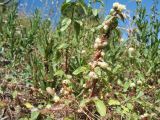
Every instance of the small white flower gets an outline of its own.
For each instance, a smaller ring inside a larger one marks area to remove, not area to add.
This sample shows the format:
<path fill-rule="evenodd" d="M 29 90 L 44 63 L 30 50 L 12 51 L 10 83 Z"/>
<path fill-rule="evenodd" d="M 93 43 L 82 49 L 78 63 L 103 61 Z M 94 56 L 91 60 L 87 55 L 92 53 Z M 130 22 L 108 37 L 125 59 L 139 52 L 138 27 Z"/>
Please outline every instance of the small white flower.
<path fill-rule="evenodd" d="M 36 108 L 32 108 L 31 111 L 32 112 L 38 111 L 40 109 Z"/>
<path fill-rule="evenodd" d="M 98 64 L 101 68 L 106 69 L 108 66 L 109 65 L 105 62 L 98 62 Z"/>
<path fill-rule="evenodd" d="M 6 23 L 9 21 L 5 20 L 2 22 Z"/>
<path fill-rule="evenodd" d="M 62 94 L 64 92 L 64 88 L 61 88 L 60 93 Z"/>
<path fill-rule="evenodd" d="M 118 8 L 120 4 L 118 2 L 114 2 L 116 3 L 113 3 L 113 8 Z"/>
<path fill-rule="evenodd" d="M 143 119 L 149 116 L 149 114 L 147 113 L 145 113 L 139 117 L 142 119 Z"/>
<path fill-rule="evenodd" d="M 94 44 L 94 49 L 97 49 L 99 46 L 99 44 L 97 43 Z"/>
<path fill-rule="evenodd" d="M 17 35 L 21 35 L 21 31 L 19 30 L 17 30 L 16 33 Z"/>
<path fill-rule="evenodd" d="M 142 2 L 142 0 L 136 0 L 136 2 Z"/>
<path fill-rule="evenodd" d="M 132 47 L 130 47 L 128 50 L 129 53 L 132 53 L 136 50 Z"/>
<path fill-rule="evenodd" d="M 69 93 L 69 91 L 65 90 L 64 91 L 64 95 L 68 95 Z"/>
<path fill-rule="evenodd" d="M 118 8 L 119 12 L 120 11 L 126 10 L 126 6 L 125 5 L 121 5 L 121 3 Z"/>
<path fill-rule="evenodd" d="M 60 100 L 59 96 L 55 95 L 53 99 L 55 103 L 56 102 L 59 102 Z"/>
<path fill-rule="evenodd" d="M 46 90 L 48 94 L 53 95 L 55 94 L 55 90 L 50 87 L 47 87 Z"/>
<path fill-rule="evenodd" d="M 67 79 L 72 79 L 72 75 L 66 75 Z"/>
<path fill-rule="evenodd" d="M 100 44 L 101 43 L 101 39 L 98 37 L 97 39 L 96 37 L 95 43 Z"/>
<path fill-rule="evenodd" d="M 115 9 L 121 12 L 122 11 L 126 9 L 126 6 L 121 4 L 117 2 L 116 1 L 113 5 L 113 9 Z"/>
<path fill-rule="evenodd" d="M 92 71 L 89 73 L 89 77 L 92 79 L 98 79 L 98 77 L 96 73 Z"/>
<path fill-rule="evenodd" d="M 82 87 L 87 88 L 87 85 L 85 84 L 82 85 L 84 86 Z"/>
<path fill-rule="evenodd" d="M 97 61 L 92 61 L 94 62 L 90 62 L 89 65 L 93 68 L 95 68 L 97 64 Z"/>
<path fill-rule="evenodd" d="M 103 28 L 105 30 L 107 30 L 109 28 L 108 25 L 104 25 Z"/>
<path fill-rule="evenodd" d="M 142 83 L 141 79 L 140 81 L 139 79 L 137 82 L 138 85 L 141 85 Z"/>
<path fill-rule="evenodd" d="M 67 80 L 63 80 L 62 83 L 65 84 L 69 84 L 70 82 L 70 80 L 66 79 Z"/>
<path fill-rule="evenodd" d="M 86 50 L 82 50 L 81 52 L 82 54 L 86 53 Z"/>
<path fill-rule="evenodd" d="M 105 52 L 102 51 L 101 54 L 101 56 L 105 56 Z"/>
<path fill-rule="evenodd" d="M 125 39 L 121 38 L 120 37 L 119 42 L 123 42 L 124 40 Z"/>
<path fill-rule="evenodd" d="M 132 88 L 136 86 L 135 83 L 131 83 L 130 86 Z"/>
<path fill-rule="evenodd" d="M 106 41 L 102 43 L 95 43 L 94 46 L 95 49 L 101 48 L 105 47 L 108 43 Z"/>
<path fill-rule="evenodd" d="M 106 42 L 106 41 L 102 43 L 103 48 L 104 47 L 107 46 L 108 42 Z"/>

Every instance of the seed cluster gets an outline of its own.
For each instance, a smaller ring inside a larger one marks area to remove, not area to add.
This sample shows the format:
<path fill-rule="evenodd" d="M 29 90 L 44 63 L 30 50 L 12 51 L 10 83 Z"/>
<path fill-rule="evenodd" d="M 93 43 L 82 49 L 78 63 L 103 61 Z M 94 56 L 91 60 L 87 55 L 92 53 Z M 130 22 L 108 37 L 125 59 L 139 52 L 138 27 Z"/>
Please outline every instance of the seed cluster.
<path fill-rule="evenodd" d="M 104 48 L 108 45 L 108 41 L 107 41 L 110 35 L 110 31 L 114 29 L 116 28 L 114 27 L 118 27 L 113 25 L 115 21 L 113 21 L 119 17 L 116 16 L 121 15 L 122 15 L 122 11 L 126 9 L 126 6 L 118 3 L 119 2 L 117 2 L 113 4 L 113 8 L 111 10 L 110 15 L 111 17 L 103 22 L 102 25 L 103 27 L 102 28 L 104 32 L 101 36 L 99 36 L 95 39 L 94 46 L 94 52 L 95 50 L 93 57 L 93 61 L 89 63 L 91 69 L 88 75 L 90 79 L 84 86 L 88 88 L 91 88 L 91 86 L 93 90 L 96 84 L 95 80 L 96 81 L 97 81 L 99 77 L 98 76 L 96 72 L 95 73 L 95 69 L 97 66 L 103 69 L 105 69 L 109 68 L 108 62 L 107 64 L 104 60 L 105 53 L 104 52 Z M 94 92 L 94 90 L 91 91 Z"/>

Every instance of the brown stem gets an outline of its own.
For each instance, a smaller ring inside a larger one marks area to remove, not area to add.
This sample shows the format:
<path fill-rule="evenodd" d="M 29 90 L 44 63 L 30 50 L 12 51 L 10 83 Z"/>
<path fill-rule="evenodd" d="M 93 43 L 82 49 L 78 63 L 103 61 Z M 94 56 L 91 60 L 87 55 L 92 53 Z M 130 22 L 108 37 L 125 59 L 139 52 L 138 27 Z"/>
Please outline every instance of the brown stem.
<path fill-rule="evenodd" d="M 66 49 L 65 54 L 65 72 L 67 75 L 68 71 L 68 49 Z"/>
<path fill-rule="evenodd" d="M 92 91 L 90 95 L 90 97 L 94 97 L 96 94 L 96 84 L 98 80 L 99 79 L 94 79 L 92 86 Z"/>

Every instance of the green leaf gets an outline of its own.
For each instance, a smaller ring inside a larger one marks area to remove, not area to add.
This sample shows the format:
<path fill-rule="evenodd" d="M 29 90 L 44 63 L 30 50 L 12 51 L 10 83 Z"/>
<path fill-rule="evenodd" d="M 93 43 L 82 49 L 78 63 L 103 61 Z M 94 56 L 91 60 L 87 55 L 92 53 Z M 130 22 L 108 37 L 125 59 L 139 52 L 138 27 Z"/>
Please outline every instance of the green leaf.
<path fill-rule="evenodd" d="M 104 4 L 102 0 L 95 0 L 95 2 L 97 2 L 101 3 L 102 6 L 104 6 Z"/>
<path fill-rule="evenodd" d="M 110 106 L 113 105 L 120 105 L 120 102 L 119 101 L 114 99 L 110 99 L 108 103 Z"/>
<path fill-rule="evenodd" d="M 57 49 L 59 50 L 62 49 L 68 48 L 69 45 L 65 43 L 63 43 L 59 45 Z"/>
<path fill-rule="evenodd" d="M 81 73 L 86 71 L 88 69 L 86 67 L 82 66 L 78 68 L 72 73 L 75 75 L 77 75 Z"/>
<path fill-rule="evenodd" d="M 145 94 L 141 91 L 140 91 L 136 98 L 139 98 L 143 96 Z"/>
<path fill-rule="evenodd" d="M 134 107 L 133 106 L 131 103 L 127 103 L 127 107 L 129 110 L 133 110 Z"/>
<path fill-rule="evenodd" d="M 63 70 L 59 70 L 55 72 L 54 76 L 58 76 L 61 77 L 65 74 Z"/>
<path fill-rule="evenodd" d="M 92 9 L 92 12 L 94 16 L 97 16 L 98 14 L 98 10 L 96 9 Z"/>
<path fill-rule="evenodd" d="M 12 93 L 13 98 L 16 98 L 18 93 L 19 92 L 15 91 Z"/>
<path fill-rule="evenodd" d="M 85 99 L 84 99 L 81 101 L 79 106 L 83 108 L 84 107 L 86 106 L 86 103 L 90 102 L 91 99 L 87 99 L 89 98 Z"/>
<path fill-rule="evenodd" d="M 88 14 L 87 11 L 87 10 L 84 4 L 82 4 L 84 3 L 80 1 L 78 4 L 78 6 L 80 6 L 83 10 L 86 16 Z"/>
<path fill-rule="evenodd" d="M 41 112 L 35 111 L 31 113 L 31 120 L 37 120 L 38 117 L 40 113 Z"/>
<path fill-rule="evenodd" d="M 66 2 L 68 3 L 64 3 L 61 7 L 61 11 L 62 15 L 67 17 L 71 18 L 73 10 L 73 6 L 71 5 L 74 5 L 70 2 Z M 69 9 L 70 7 L 70 11 Z"/>
<path fill-rule="evenodd" d="M 60 30 L 62 32 L 68 28 L 71 23 L 71 19 L 69 18 L 64 18 L 62 21 L 62 26 Z"/>
<path fill-rule="evenodd" d="M 95 100 L 94 100 L 96 107 L 96 108 L 98 112 L 101 116 L 105 116 L 106 114 L 106 107 L 103 101 L 98 99 L 97 99 Z"/>

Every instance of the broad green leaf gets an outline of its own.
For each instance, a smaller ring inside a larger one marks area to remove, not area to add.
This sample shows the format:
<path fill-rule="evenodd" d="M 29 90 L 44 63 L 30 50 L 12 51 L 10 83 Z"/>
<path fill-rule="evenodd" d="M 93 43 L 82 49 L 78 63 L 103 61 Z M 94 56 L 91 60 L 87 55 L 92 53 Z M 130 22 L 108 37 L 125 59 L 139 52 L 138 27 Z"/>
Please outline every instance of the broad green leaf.
<path fill-rule="evenodd" d="M 76 22 L 80 24 L 81 27 L 83 24 L 84 23 L 80 20 L 75 20 Z"/>
<path fill-rule="evenodd" d="M 37 120 L 40 113 L 41 112 L 35 111 L 31 113 L 31 120 Z"/>
<path fill-rule="evenodd" d="M 88 69 L 86 67 L 82 66 L 78 68 L 72 73 L 75 75 L 77 75 L 81 73 L 86 71 Z"/>
<path fill-rule="evenodd" d="M 98 112 L 101 116 L 105 116 L 106 114 L 106 107 L 103 101 L 98 99 L 97 99 L 95 100 L 94 100 L 96 107 L 96 108 Z"/>
<path fill-rule="evenodd" d="M 66 17 L 66 19 L 65 17 L 62 21 L 62 26 L 60 30 L 62 32 L 68 28 L 71 23 L 71 19 Z"/>
<path fill-rule="evenodd" d="M 123 110 L 121 111 L 125 114 L 127 114 L 129 111 L 130 110 L 126 107 L 122 105 L 123 106 L 121 106 Z"/>
<path fill-rule="evenodd" d="M 127 107 L 129 110 L 133 110 L 134 107 L 133 106 L 131 103 L 127 103 Z"/>
<path fill-rule="evenodd" d="M 125 82 L 124 87 L 123 85 L 123 90 L 125 93 L 128 89 L 130 85 L 130 83 L 129 82 Z"/>
<path fill-rule="evenodd" d="M 88 102 L 90 102 L 91 99 L 87 99 L 89 98 L 85 99 L 84 99 L 81 101 L 79 106 L 83 108 L 84 107 L 85 107 Z"/>
<path fill-rule="evenodd" d="M 60 70 L 56 71 L 54 75 L 56 76 L 60 76 L 61 77 L 65 74 L 63 70 Z"/>
<path fill-rule="evenodd" d="M 108 103 L 110 106 L 113 105 L 120 105 L 120 102 L 119 101 L 114 99 L 110 99 L 108 102 Z"/>

